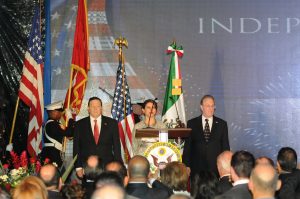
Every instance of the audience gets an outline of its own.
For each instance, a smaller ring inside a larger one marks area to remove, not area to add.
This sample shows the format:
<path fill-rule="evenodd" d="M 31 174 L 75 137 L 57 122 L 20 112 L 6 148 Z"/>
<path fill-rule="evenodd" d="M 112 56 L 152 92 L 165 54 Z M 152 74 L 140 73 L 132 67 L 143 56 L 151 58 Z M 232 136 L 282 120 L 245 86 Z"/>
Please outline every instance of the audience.
<path fill-rule="evenodd" d="M 255 160 L 255 165 L 260 164 L 268 164 L 274 167 L 275 167 L 274 161 L 268 157 L 266 156 L 262 156 L 260 157 Z"/>
<path fill-rule="evenodd" d="M 254 166 L 255 162 L 255 160 L 252 154 L 246 151 L 238 151 L 233 154 L 231 162 L 231 176 L 234 183 L 232 188 L 223 194 L 219 196 L 216 197 L 216 199 L 225 198 L 232 199 L 236 198 L 251 199 L 252 197 L 250 190 L 248 189 L 248 185 L 250 174 Z"/>
<path fill-rule="evenodd" d="M 85 195 L 85 192 L 80 184 L 67 184 L 69 185 L 64 185 L 61 192 L 62 192 L 62 195 L 64 199 L 83 199 Z M 89 197 L 88 199 L 90 199 Z"/>
<path fill-rule="evenodd" d="M 124 186 L 126 187 L 128 183 L 128 179 L 127 170 L 125 166 L 122 162 L 118 161 L 113 161 L 109 163 L 105 166 L 105 171 L 114 171 L 118 173 L 122 179 L 123 181 Z"/>
<path fill-rule="evenodd" d="M 170 199 L 191 199 L 191 197 L 185 194 L 173 194 L 173 195 L 168 198 Z"/>
<path fill-rule="evenodd" d="M 251 173 L 250 179 L 248 185 L 250 190 L 251 190 L 253 197 L 253 199 L 263 199 L 261 198 L 275 199 L 275 191 L 279 189 L 281 184 L 281 183 L 278 179 L 278 175 L 276 171 L 272 165 L 268 163 L 269 164 L 264 164 L 260 163 L 255 166 L 255 167 Z"/>
<path fill-rule="evenodd" d="M 191 194 L 194 199 L 212 199 L 217 195 L 219 194 L 217 188 L 218 179 L 214 173 L 210 171 L 202 171 L 198 173 L 200 174 L 196 174 L 194 178 L 192 183 L 192 187 Z"/>
<path fill-rule="evenodd" d="M 117 184 L 110 183 L 102 186 L 95 191 L 92 196 L 91 199 L 125 199 L 125 192 L 123 187 Z"/>
<path fill-rule="evenodd" d="M 232 188 L 231 176 L 230 175 L 231 160 L 233 153 L 230 151 L 223 151 L 217 158 L 217 166 L 218 172 L 220 177 L 218 183 L 217 182 L 217 187 L 218 193 L 222 194 Z"/>
<path fill-rule="evenodd" d="M 39 173 L 39 176 L 46 186 L 48 193 L 48 198 L 51 199 L 62 199 L 62 196 L 60 192 L 62 185 L 62 180 L 60 176 L 60 174 L 57 168 L 57 167 L 52 164 L 47 164 L 43 166 L 42 166 Z"/>
<path fill-rule="evenodd" d="M 48 197 L 48 193 L 45 185 L 42 180 L 35 176 L 27 176 L 29 177 L 25 177 L 21 182 L 13 191 L 12 195 L 12 199 L 47 199 Z"/>
<path fill-rule="evenodd" d="M 187 167 L 183 164 L 185 163 L 177 162 L 169 162 L 163 170 L 161 170 L 161 183 L 164 185 L 162 186 L 161 187 L 159 181 L 156 180 L 151 186 L 156 187 L 164 189 L 171 195 L 174 193 L 178 193 L 187 195 L 191 195 L 187 191 L 187 186 L 189 177 L 187 171 Z"/>
<path fill-rule="evenodd" d="M 84 173 L 82 181 L 82 187 L 84 188 L 85 192 L 85 198 L 90 198 L 94 190 L 94 187 L 95 181 L 98 176 L 98 175 L 102 173 L 101 162 L 100 158 L 97 156 L 93 155 L 89 157 L 83 167 L 83 171 Z"/>
<path fill-rule="evenodd" d="M 276 194 L 278 198 L 283 199 L 287 199 L 300 198 L 300 172 L 297 168 L 297 155 L 295 150 L 289 147 L 284 147 L 279 150 L 277 157 L 277 166 L 279 174 L 279 179 L 281 180 L 282 184 L 281 188 Z"/>
<path fill-rule="evenodd" d="M 148 199 L 164 199 L 168 197 L 168 193 L 165 190 L 157 188 L 149 188 L 147 184 L 150 171 L 150 165 L 147 159 L 143 156 L 138 155 L 133 157 L 133 158 L 129 160 L 128 168 L 129 182 L 126 188 L 127 195 L 128 194 L 139 198 Z"/>

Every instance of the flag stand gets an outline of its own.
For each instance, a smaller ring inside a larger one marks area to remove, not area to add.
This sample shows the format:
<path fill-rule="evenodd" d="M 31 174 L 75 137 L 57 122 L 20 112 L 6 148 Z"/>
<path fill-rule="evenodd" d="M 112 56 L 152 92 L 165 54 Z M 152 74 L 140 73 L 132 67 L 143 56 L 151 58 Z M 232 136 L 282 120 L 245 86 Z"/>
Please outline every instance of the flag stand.
<path fill-rule="evenodd" d="M 16 117 L 18 109 L 19 103 L 19 99 L 21 98 L 17 97 L 17 100 L 15 108 L 14 115 L 13 119 L 12 126 L 10 134 L 9 144 L 13 143 L 12 142 L 13 135 L 15 126 Z"/>

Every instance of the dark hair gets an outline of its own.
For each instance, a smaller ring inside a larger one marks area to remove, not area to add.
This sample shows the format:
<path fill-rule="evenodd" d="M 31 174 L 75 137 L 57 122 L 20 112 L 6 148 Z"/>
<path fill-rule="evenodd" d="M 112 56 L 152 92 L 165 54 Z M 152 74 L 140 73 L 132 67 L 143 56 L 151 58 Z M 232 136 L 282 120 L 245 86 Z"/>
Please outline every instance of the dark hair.
<path fill-rule="evenodd" d="M 194 199 L 212 199 L 217 195 L 219 194 L 217 190 L 217 186 L 218 180 L 214 173 L 209 171 L 202 171 L 194 177 L 191 187 L 191 194 Z"/>
<path fill-rule="evenodd" d="M 124 162 L 118 161 L 112 161 L 108 163 L 107 163 L 105 167 L 105 171 L 108 171 L 106 167 L 110 164 L 117 164 L 119 166 L 118 170 L 115 170 L 115 172 L 117 172 L 123 180 L 124 180 L 127 175 L 127 170 L 124 164 L 122 163 Z"/>
<path fill-rule="evenodd" d="M 113 171 L 104 171 L 97 177 L 95 181 L 95 185 L 96 189 L 108 184 L 116 185 L 122 187 L 124 186 L 123 181 L 118 173 Z"/>
<path fill-rule="evenodd" d="M 285 171 L 291 172 L 292 171 L 297 168 L 297 155 L 295 150 L 289 147 L 284 147 L 280 149 L 277 156 L 277 160 L 281 168 Z"/>
<path fill-rule="evenodd" d="M 231 162 L 231 165 L 236 173 L 239 177 L 244 177 L 249 178 L 252 170 L 255 164 L 255 160 L 254 156 L 250 153 L 242 150 L 243 151 L 238 151 L 233 154 Z"/>
<path fill-rule="evenodd" d="M 155 100 L 151 99 L 146 99 L 148 100 L 145 100 L 142 106 L 143 109 L 145 109 L 145 108 L 148 103 L 152 103 L 154 108 L 157 109 L 158 107 L 157 102 Z"/>
<path fill-rule="evenodd" d="M 64 185 L 61 191 L 63 198 L 68 199 L 82 199 L 84 196 L 85 192 L 81 185 L 79 184 L 67 184 L 69 185 Z"/>
<path fill-rule="evenodd" d="M 102 100 L 99 98 L 95 96 L 90 98 L 89 98 L 88 102 L 88 106 L 89 106 L 91 101 L 96 100 L 100 101 L 101 107 L 102 105 Z"/>
<path fill-rule="evenodd" d="M 211 100 L 215 101 L 214 97 L 211 95 L 205 95 L 201 98 L 200 103 L 202 105 L 203 105 L 203 101 L 208 98 L 213 99 Z"/>

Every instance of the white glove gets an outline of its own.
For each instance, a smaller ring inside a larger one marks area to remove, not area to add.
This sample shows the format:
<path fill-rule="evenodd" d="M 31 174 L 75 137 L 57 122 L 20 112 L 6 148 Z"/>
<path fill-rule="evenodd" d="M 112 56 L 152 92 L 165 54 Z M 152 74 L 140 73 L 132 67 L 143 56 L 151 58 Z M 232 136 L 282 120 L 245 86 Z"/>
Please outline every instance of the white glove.
<path fill-rule="evenodd" d="M 65 114 L 68 119 L 71 119 L 72 117 L 72 111 L 69 109 L 65 109 Z"/>
<path fill-rule="evenodd" d="M 13 143 L 11 143 L 6 146 L 6 151 L 10 151 L 9 152 L 13 150 Z"/>

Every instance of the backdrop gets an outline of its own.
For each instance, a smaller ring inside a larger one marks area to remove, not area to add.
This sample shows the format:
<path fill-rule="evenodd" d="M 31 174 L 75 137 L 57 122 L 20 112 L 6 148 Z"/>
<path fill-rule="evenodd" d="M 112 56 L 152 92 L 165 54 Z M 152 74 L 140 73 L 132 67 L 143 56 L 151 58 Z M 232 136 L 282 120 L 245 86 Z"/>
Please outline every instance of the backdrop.
<path fill-rule="evenodd" d="M 185 49 L 184 57 L 180 60 L 183 79 L 183 87 L 187 119 L 200 115 L 199 104 L 200 98 L 206 94 L 212 94 L 216 99 L 216 115 L 228 121 L 230 143 L 232 150 L 246 149 L 257 155 L 268 155 L 274 159 L 279 148 L 286 146 L 294 147 L 300 154 L 300 145 L 297 144 L 300 137 L 298 126 L 300 122 L 299 84 L 300 74 L 299 66 L 300 62 L 300 2 L 296 0 L 254 0 L 250 1 L 244 0 L 162 0 L 115 0 L 111 1 L 99 0 L 88 0 L 90 43 L 91 67 L 85 100 L 94 95 L 101 97 L 106 105 L 106 109 L 108 114 L 114 87 L 117 64 L 117 50 L 113 45 L 113 40 L 121 35 L 128 39 L 129 47 L 125 51 L 128 80 L 133 101 L 140 102 L 148 98 L 158 98 L 161 110 L 167 79 L 170 57 L 165 52 L 169 44 L 174 40 Z M 64 99 L 69 80 L 69 74 L 77 7 L 77 1 L 51 0 L 52 59 L 52 101 Z M 83 111 L 81 116 L 87 114 Z"/>

